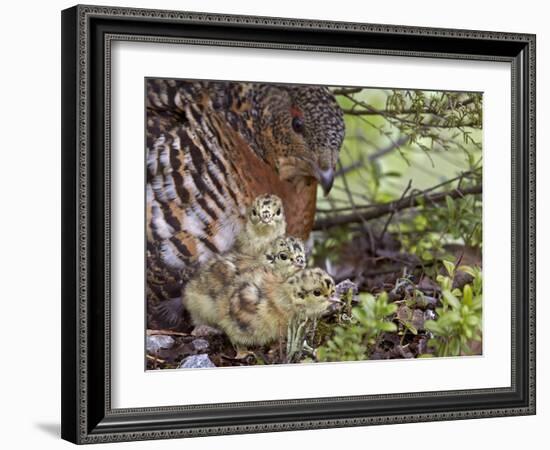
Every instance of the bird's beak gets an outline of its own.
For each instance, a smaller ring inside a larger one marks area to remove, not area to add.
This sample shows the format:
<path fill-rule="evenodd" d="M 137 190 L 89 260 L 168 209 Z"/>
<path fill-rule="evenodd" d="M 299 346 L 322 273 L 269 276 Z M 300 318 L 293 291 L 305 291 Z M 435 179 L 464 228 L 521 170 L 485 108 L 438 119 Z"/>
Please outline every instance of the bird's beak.
<path fill-rule="evenodd" d="M 328 301 L 333 304 L 338 303 L 338 304 L 342 304 L 344 303 L 340 298 L 335 295 L 332 295 L 332 296 L 328 298 Z"/>
<path fill-rule="evenodd" d="M 319 170 L 317 171 L 319 181 L 323 189 L 324 195 L 327 196 L 331 189 L 334 181 L 335 173 L 334 168 L 330 168 L 325 170 Z"/>

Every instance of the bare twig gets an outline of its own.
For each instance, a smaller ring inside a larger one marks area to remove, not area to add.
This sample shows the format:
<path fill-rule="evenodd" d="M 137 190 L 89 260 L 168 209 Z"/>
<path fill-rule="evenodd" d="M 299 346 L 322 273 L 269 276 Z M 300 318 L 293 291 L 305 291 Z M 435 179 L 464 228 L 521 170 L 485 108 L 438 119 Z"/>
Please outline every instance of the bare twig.
<path fill-rule="evenodd" d="M 350 172 L 363 166 L 364 162 L 363 158 L 360 158 L 352 164 L 348 166 L 344 167 L 342 167 L 335 172 L 335 177 L 338 177 L 346 174 Z"/>
<path fill-rule="evenodd" d="M 408 141 L 409 137 L 407 136 L 401 136 L 400 138 L 395 141 L 391 142 L 391 144 L 369 155 L 368 160 L 372 161 L 383 156 L 388 153 L 389 153 L 394 150 L 397 149 L 403 145 Z"/>
<path fill-rule="evenodd" d="M 369 238 L 370 248 L 371 252 L 375 253 L 376 249 L 375 244 L 374 237 L 370 228 L 366 222 L 366 220 L 362 219 L 361 213 L 357 209 L 352 195 L 351 194 L 349 186 L 347 182 L 346 175 L 342 173 L 342 179 L 347 196 L 350 203 L 354 211 L 354 213 L 359 219 L 362 225 L 364 231 Z M 347 151 L 347 148 L 344 149 Z"/>
<path fill-rule="evenodd" d="M 429 195 L 424 191 L 408 196 L 396 202 L 392 202 L 381 204 L 363 212 L 325 218 L 316 221 L 312 230 L 320 230 L 336 226 L 345 225 L 351 223 L 362 222 L 382 217 L 393 212 L 415 207 L 420 205 L 422 200 L 430 202 L 434 204 L 442 202 L 449 196 L 454 199 L 468 195 L 482 194 L 482 185 L 476 185 L 462 190 L 454 189 L 450 191 L 437 193 Z"/>
<path fill-rule="evenodd" d="M 147 329 L 146 333 L 148 337 L 149 336 L 158 335 L 179 336 L 189 336 L 189 334 L 187 333 L 180 332 L 169 330 L 157 330 Z"/>
<path fill-rule="evenodd" d="M 390 214 L 380 235 L 378 239 L 381 242 L 383 238 L 391 221 L 393 218 L 396 211 L 395 208 Z M 412 185 L 412 179 L 409 179 L 409 181 L 401 196 L 397 202 L 402 201 L 409 191 Z"/>
<path fill-rule="evenodd" d="M 416 191 L 411 192 L 413 196 L 429 193 L 437 189 L 445 186 L 457 181 L 459 182 L 459 186 L 456 188 L 460 190 L 460 183 L 465 179 L 469 177 L 481 174 L 481 167 L 476 169 L 467 171 L 461 173 L 457 176 L 439 183 L 420 192 Z M 349 206 L 328 209 L 322 208 L 317 208 L 317 213 L 330 213 L 352 211 L 358 209 L 362 210 L 367 209 L 376 209 L 380 206 L 377 204 L 363 204 L 351 206 L 346 202 Z M 351 194 L 369 200 L 366 196 L 350 190 Z M 335 186 L 334 188 L 344 191 L 346 190 Z M 340 200 L 340 203 L 344 203 L 345 201 Z"/>
<path fill-rule="evenodd" d="M 345 95 L 357 93 L 361 92 L 364 88 L 355 88 L 349 87 L 351 88 L 337 88 L 332 90 L 333 95 Z"/>
<path fill-rule="evenodd" d="M 164 359 L 161 359 L 155 356 L 154 356 L 147 354 L 146 357 L 147 359 L 151 360 L 155 363 L 160 363 L 162 364 L 166 362 Z"/>

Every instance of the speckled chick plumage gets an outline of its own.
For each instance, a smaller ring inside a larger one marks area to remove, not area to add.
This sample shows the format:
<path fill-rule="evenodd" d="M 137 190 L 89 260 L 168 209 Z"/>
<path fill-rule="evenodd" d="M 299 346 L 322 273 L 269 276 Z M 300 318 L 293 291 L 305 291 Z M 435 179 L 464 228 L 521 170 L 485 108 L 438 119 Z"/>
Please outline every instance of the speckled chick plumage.
<path fill-rule="evenodd" d="M 286 229 L 286 222 L 284 210 L 281 199 L 275 195 L 265 194 L 255 198 L 247 211 L 247 218 L 243 227 L 237 236 L 231 252 L 254 257 L 263 255 L 277 238 L 284 236 Z"/>
<path fill-rule="evenodd" d="M 233 344 L 238 347 L 247 347 L 265 345 L 284 338 L 289 322 L 296 318 L 308 318 L 318 317 L 329 306 L 334 289 L 334 283 L 331 277 L 320 269 L 305 269 L 290 277 L 285 279 L 273 271 L 259 269 L 239 279 L 235 290 L 228 296 L 220 299 L 218 306 L 219 321 L 218 325 L 227 335 Z"/>
<path fill-rule="evenodd" d="M 282 282 L 305 267 L 305 253 L 303 245 L 299 240 L 293 237 L 281 237 L 274 240 L 262 255 L 252 256 L 233 251 L 223 255 L 216 255 L 188 282 L 182 294 L 182 304 L 188 310 L 195 325 L 205 324 L 212 326 L 219 326 L 223 308 L 220 310 L 220 301 L 237 290 L 244 280 L 248 281 L 256 275 L 265 276 L 273 275 L 273 281 L 278 280 Z"/>

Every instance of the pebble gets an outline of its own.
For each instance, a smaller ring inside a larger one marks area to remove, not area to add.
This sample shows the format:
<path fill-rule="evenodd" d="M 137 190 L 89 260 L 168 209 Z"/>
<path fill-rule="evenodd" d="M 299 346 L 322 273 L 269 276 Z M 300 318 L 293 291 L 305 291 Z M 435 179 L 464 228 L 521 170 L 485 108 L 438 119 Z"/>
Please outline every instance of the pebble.
<path fill-rule="evenodd" d="M 178 368 L 207 368 L 216 367 L 209 358 L 207 354 L 200 354 L 198 355 L 192 355 L 185 358 L 180 364 Z"/>
<path fill-rule="evenodd" d="M 146 343 L 146 348 L 149 353 L 154 353 L 158 352 L 161 348 L 168 349 L 174 345 L 175 341 L 171 336 L 161 335 L 153 335 L 147 336 Z"/>
<path fill-rule="evenodd" d="M 346 279 L 335 286 L 335 290 L 337 295 L 340 297 L 347 294 L 350 289 L 352 290 L 352 298 L 355 303 L 357 301 L 358 287 L 355 283 L 348 279 Z"/>
<path fill-rule="evenodd" d="M 200 338 L 197 339 L 195 339 L 192 343 L 193 346 L 196 351 L 203 351 L 209 348 L 209 343 L 207 340 Z"/>

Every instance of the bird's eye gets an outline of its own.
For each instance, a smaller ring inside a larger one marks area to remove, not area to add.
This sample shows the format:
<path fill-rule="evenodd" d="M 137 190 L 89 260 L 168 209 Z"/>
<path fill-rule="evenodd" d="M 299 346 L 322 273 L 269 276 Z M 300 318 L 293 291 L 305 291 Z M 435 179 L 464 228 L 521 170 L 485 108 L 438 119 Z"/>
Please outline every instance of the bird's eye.
<path fill-rule="evenodd" d="M 314 290 L 313 292 L 314 296 L 318 297 L 319 296 L 321 295 L 321 291 L 317 289 L 318 290 Z"/>
<path fill-rule="evenodd" d="M 297 133 L 302 134 L 304 130 L 304 121 L 302 117 L 297 116 L 292 119 L 292 126 L 293 130 Z"/>
<path fill-rule="evenodd" d="M 279 208 L 276 212 L 277 217 L 278 216 L 281 215 L 281 209 Z"/>
<path fill-rule="evenodd" d="M 285 253 L 280 253 L 279 256 L 280 259 L 283 260 L 283 261 L 288 259 L 288 255 Z"/>
<path fill-rule="evenodd" d="M 253 210 L 252 208 L 252 213 L 255 217 L 257 214 L 257 212 L 255 208 Z"/>

